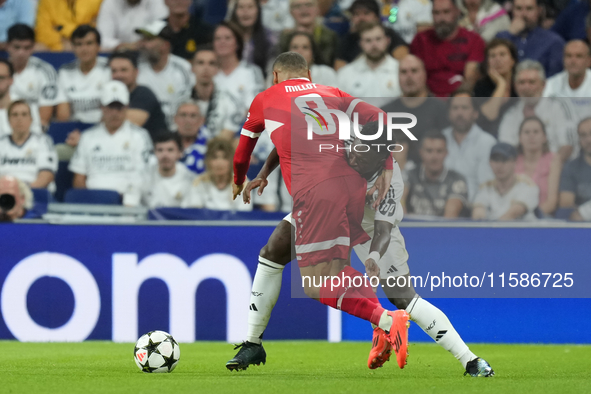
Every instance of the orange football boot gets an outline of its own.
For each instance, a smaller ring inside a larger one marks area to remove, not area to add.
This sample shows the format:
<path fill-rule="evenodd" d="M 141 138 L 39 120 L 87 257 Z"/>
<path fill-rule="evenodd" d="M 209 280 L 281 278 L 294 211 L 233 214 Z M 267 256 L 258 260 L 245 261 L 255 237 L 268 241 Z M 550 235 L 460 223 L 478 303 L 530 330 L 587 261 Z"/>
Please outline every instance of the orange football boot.
<path fill-rule="evenodd" d="M 371 348 L 368 360 L 368 367 L 371 369 L 375 369 L 383 366 L 385 362 L 389 361 L 392 351 L 392 346 L 389 341 L 388 334 L 385 333 L 385 331 L 378 327 L 376 327 L 373 332 L 372 348 Z"/>
<path fill-rule="evenodd" d="M 393 322 L 389 332 L 389 340 L 394 349 L 398 365 L 402 369 L 407 364 L 408 352 L 408 329 L 410 326 L 409 315 L 405 310 L 387 311 L 387 313 L 393 318 Z"/>

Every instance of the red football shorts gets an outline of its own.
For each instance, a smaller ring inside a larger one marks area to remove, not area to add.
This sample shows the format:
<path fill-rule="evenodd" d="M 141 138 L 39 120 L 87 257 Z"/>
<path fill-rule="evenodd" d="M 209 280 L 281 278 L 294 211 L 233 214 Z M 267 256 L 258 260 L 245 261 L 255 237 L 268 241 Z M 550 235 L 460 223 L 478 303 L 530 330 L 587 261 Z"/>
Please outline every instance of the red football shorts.
<path fill-rule="evenodd" d="M 328 179 L 318 184 L 300 197 L 294 198 L 292 216 L 292 222 L 295 227 L 295 248 L 299 267 L 314 265 L 336 259 L 349 259 L 350 249 L 355 245 L 367 242 L 370 238 L 363 229 L 361 225 L 364 213 L 366 189 L 366 181 L 358 175 L 351 175 Z"/>

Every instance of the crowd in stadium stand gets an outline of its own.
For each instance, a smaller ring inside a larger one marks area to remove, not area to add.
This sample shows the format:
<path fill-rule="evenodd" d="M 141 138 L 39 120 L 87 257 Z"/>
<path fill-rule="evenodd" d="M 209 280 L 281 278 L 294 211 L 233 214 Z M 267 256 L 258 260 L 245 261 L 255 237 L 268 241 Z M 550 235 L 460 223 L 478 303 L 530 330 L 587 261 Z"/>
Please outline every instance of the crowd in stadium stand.
<path fill-rule="evenodd" d="M 248 206 L 231 199 L 232 158 L 250 103 L 257 94 L 272 84 L 272 63 L 279 52 L 298 51 L 309 63 L 313 82 L 336 87 L 391 112 L 412 112 L 419 121 L 412 131 L 419 141 L 411 141 L 402 133 L 395 137 L 405 149 L 394 154 L 405 179 L 404 210 L 419 218 L 463 218 L 498 220 L 553 218 L 591 221 L 591 14 L 588 0 L 0 0 L 0 190 L 13 190 L 20 210 L 31 206 L 30 188 L 56 191 L 58 163 L 73 174 L 69 188 L 115 190 L 126 206 L 201 208 L 236 211 L 252 210 L 289 211 L 291 201 L 278 171 L 271 175 L 265 193 Z M 255 175 L 273 147 L 268 136 L 261 137 L 250 163 Z M 64 122 L 71 126 L 62 140 L 56 141 L 51 128 Z"/>

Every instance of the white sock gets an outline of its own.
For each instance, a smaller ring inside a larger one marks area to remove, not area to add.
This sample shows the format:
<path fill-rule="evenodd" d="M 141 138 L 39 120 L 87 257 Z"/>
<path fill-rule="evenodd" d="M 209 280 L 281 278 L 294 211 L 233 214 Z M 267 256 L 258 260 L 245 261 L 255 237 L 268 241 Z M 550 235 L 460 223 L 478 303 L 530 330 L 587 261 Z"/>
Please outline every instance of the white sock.
<path fill-rule="evenodd" d="M 280 292 L 282 281 L 283 266 L 266 259 L 259 256 L 259 261 L 252 286 L 248 318 L 248 330 L 246 338 L 248 342 L 260 344 L 262 339 L 262 335 L 266 328 L 272 311 L 278 298 Z"/>
<path fill-rule="evenodd" d="M 385 331 L 388 332 L 391 328 L 393 322 L 392 317 L 388 314 L 388 310 L 385 310 L 382 314 L 380 318 L 380 320 L 378 326 L 379 327 Z M 375 328 L 373 324 L 371 326 Z"/>
<path fill-rule="evenodd" d="M 445 314 L 439 309 L 427 301 L 417 296 L 411 302 L 406 309 L 413 321 L 441 346 L 450 352 L 457 359 L 461 362 L 464 368 L 468 362 L 478 357 L 472 353 L 468 347 L 463 341 Z"/>

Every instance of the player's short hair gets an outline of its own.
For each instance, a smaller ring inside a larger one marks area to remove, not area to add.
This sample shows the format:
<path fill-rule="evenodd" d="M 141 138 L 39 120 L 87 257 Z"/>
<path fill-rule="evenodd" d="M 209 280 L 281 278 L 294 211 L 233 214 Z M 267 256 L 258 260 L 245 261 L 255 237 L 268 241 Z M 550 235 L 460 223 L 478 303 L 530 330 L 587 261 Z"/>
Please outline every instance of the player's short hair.
<path fill-rule="evenodd" d="M 32 117 L 31 109 L 29 105 L 26 100 L 19 99 L 19 100 L 12 101 L 7 108 L 7 114 L 9 118 L 10 116 L 10 114 L 14 107 L 15 107 L 18 105 L 25 105 L 28 109 L 30 117 L 31 115 Z"/>
<path fill-rule="evenodd" d="M 14 68 L 13 64 L 9 60 L 4 58 L 0 58 L 0 64 L 5 64 L 7 67 L 9 71 L 9 74 L 11 78 L 14 76 Z"/>
<path fill-rule="evenodd" d="M 180 135 L 175 132 L 165 131 L 157 134 L 154 138 L 154 146 L 155 148 L 157 144 L 172 141 L 176 144 L 180 151 L 182 151 L 182 141 Z"/>
<path fill-rule="evenodd" d="M 289 73 L 289 74 L 305 76 L 309 70 L 307 62 L 303 56 L 298 53 L 294 52 L 285 52 L 277 56 L 273 64 L 273 70 L 276 71 L 280 70 Z"/>
<path fill-rule="evenodd" d="M 123 51 L 119 52 L 115 52 L 111 54 L 108 61 L 109 65 L 111 64 L 112 60 L 117 59 L 124 59 L 130 61 L 134 68 L 137 69 L 138 67 L 138 56 L 136 52 L 128 51 Z"/>
<path fill-rule="evenodd" d="M 386 34 L 386 30 L 384 26 L 380 23 L 378 22 L 361 22 L 358 27 L 357 30 L 360 38 L 362 34 L 375 28 L 379 28 L 384 32 L 382 33 Z"/>
<path fill-rule="evenodd" d="M 380 153 L 384 156 L 390 155 L 390 152 L 382 146 L 381 148 L 376 145 L 383 145 L 388 146 L 396 143 L 396 140 L 388 140 L 388 134 L 386 131 L 386 126 L 384 123 L 381 135 L 377 139 L 367 142 L 371 150 Z M 378 133 L 379 127 L 379 121 L 372 121 L 374 122 L 369 122 L 364 125 L 363 126 L 360 131 L 360 134 L 365 135 L 374 135 Z"/>
<path fill-rule="evenodd" d="M 97 44 L 100 45 L 101 43 L 101 36 L 99 32 L 96 28 L 92 26 L 87 24 L 82 24 L 84 25 L 79 25 L 73 32 L 71 36 L 71 41 L 73 44 L 75 39 L 80 39 L 84 37 L 88 34 L 90 33 L 94 33 L 97 41 Z"/>
<path fill-rule="evenodd" d="M 239 60 L 242 60 L 243 51 L 244 45 L 244 41 L 242 35 L 238 26 L 232 22 L 222 21 L 217 25 L 216 30 L 221 27 L 225 27 L 231 31 L 235 39 L 237 47 L 236 54 Z"/>
<path fill-rule="evenodd" d="M 306 37 L 309 40 L 312 53 L 313 61 L 314 62 L 321 58 L 319 49 L 318 48 L 317 44 L 316 44 L 312 35 L 306 32 L 298 31 L 294 31 L 289 34 L 286 41 L 288 45 L 286 49 L 289 50 L 291 43 L 295 37 L 302 36 Z"/>
<path fill-rule="evenodd" d="M 425 140 L 429 139 L 442 140 L 447 147 L 447 140 L 446 138 L 440 131 L 436 130 L 430 130 L 425 133 L 425 134 L 421 139 L 418 146 L 422 147 L 424 143 Z"/>
<path fill-rule="evenodd" d="M 13 25 L 8 29 L 7 34 L 7 42 L 10 42 L 14 40 L 30 40 L 35 42 L 35 33 L 33 29 L 29 25 L 18 23 Z"/>
<path fill-rule="evenodd" d="M 209 51 L 213 52 L 214 50 L 213 46 L 211 43 L 207 43 L 209 44 L 206 44 L 198 46 L 194 54 L 194 56 L 198 53 L 205 51 Z"/>

